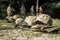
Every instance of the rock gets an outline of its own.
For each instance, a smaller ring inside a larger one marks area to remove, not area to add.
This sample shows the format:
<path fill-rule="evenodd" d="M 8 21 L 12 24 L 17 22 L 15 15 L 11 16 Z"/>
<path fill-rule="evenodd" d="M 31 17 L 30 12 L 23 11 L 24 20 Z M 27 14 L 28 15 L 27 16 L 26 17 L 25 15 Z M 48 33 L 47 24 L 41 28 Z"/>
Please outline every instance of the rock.
<path fill-rule="evenodd" d="M 12 16 L 8 17 L 8 15 L 6 18 L 7 22 L 13 22 L 14 21 Z"/>
<path fill-rule="evenodd" d="M 14 15 L 13 18 L 15 20 L 21 16 L 18 15 Z"/>
<path fill-rule="evenodd" d="M 36 24 L 38 25 L 34 25 L 30 28 L 36 31 L 44 31 L 42 32 L 47 31 L 44 29 L 48 29 L 53 27 L 51 26 L 46 25 L 42 25 Z"/>
<path fill-rule="evenodd" d="M 8 17 L 7 15 L 6 19 L 10 18 Z"/>
<path fill-rule="evenodd" d="M 45 14 L 40 14 L 40 15 L 36 17 L 36 21 L 39 21 L 47 25 L 52 25 L 52 21 L 53 22 L 51 17 L 49 15 Z"/>
<path fill-rule="evenodd" d="M 23 20 L 22 18 L 17 18 L 15 22 L 16 25 L 18 25 L 22 24 Z"/>
<path fill-rule="evenodd" d="M 34 16 L 29 16 L 25 18 L 27 19 L 23 20 L 27 23 L 27 25 L 31 26 L 34 25 L 35 21 L 36 21 L 36 17 Z"/>
<path fill-rule="evenodd" d="M 58 27 L 54 27 L 46 29 L 43 29 L 46 31 L 50 33 L 51 32 L 58 32 L 60 28 L 59 25 Z"/>
<path fill-rule="evenodd" d="M 34 25 L 30 28 L 34 28 L 37 29 L 41 28 L 45 29 L 53 27 L 51 26 L 46 25 L 42 25 L 36 24 L 38 25 Z"/>
<path fill-rule="evenodd" d="M 31 28 L 32 31 L 41 31 L 41 27 L 38 25 L 33 25 Z"/>
<path fill-rule="evenodd" d="M 39 25 L 34 25 L 30 28 L 35 29 L 41 29 L 41 26 Z"/>

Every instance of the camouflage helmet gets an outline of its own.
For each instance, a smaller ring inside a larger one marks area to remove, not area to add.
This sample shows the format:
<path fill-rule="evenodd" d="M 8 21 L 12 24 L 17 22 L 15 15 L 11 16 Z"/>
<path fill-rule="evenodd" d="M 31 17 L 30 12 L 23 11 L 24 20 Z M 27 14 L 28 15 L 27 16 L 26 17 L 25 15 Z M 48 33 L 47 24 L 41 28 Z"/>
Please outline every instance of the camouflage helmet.
<path fill-rule="evenodd" d="M 21 16 L 18 15 L 14 15 L 13 18 L 15 20 Z"/>
<path fill-rule="evenodd" d="M 12 22 L 14 21 L 12 16 L 8 17 L 7 15 L 6 19 L 7 21 Z"/>
<path fill-rule="evenodd" d="M 40 15 L 36 17 L 36 21 L 39 21 L 43 23 L 48 25 L 52 25 L 52 19 L 49 15 L 45 14 L 40 14 Z"/>
<path fill-rule="evenodd" d="M 13 20 L 13 17 L 11 16 L 10 15 L 9 20 Z"/>
<path fill-rule="evenodd" d="M 22 18 L 18 18 L 15 20 L 15 24 L 18 25 L 22 24 L 23 20 Z"/>
<path fill-rule="evenodd" d="M 27 16 L 25 20 L 24 21 L 28 24 L 26 25 L 32 26 L 36 20 L 36 17 L 34 16 L 28 16 L 28 18 Z"/>

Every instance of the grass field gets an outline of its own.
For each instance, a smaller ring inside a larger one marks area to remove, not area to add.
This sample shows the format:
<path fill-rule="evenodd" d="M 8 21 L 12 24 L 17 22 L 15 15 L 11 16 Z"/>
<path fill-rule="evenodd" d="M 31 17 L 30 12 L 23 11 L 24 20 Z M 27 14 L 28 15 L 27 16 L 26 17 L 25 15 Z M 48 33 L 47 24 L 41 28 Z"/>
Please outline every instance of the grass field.
<path fill-rule="evenodd" d="M 17 39 L 22 40 L 34 40 L 32 39 L 39 40 L 37 39 L 42 40 L 46 40 L 44 39 L 49 40 L 60 40 L 60 34 L 52 34 L 40 32 L 29 31 L 18 29 L 13 29 L 7 30 L 4 28 L 14 28 L 14 23 L 7 23 L 6 20 L 0 20 L 0 29 L 3 29 L 1 30 L 0 31 L 0 40 L 2 39 L 3 40 L 19 40 Z M 53 19 L 53 25 L 56 26 L 56 25 L 60 26 L 60 20 L 58 19 Z M 3 30 L 4 29 L 6 30 Z"/>
<path fill-rule="evenodd" d="M 12 26 L 14 26 L 14 23 L 7 23 L 7 21 L 5 20 L 0 20 L 0 28 L 7 27 L 8 28 L 12 27 L 13 28 Z M 53 25 L 56 26 L 60 26 L 60 19 L 53 19 Z"/>
<path fill-rule="evenodd" d="M 5 20 L 0 20 L 0 29 L 3 28 L 14 28 L 15 23 L 14 25 L 14 23 L 7 23 L 7 21 Z M 53 19 L 53 26 L 60 26 L 60 19 Z"/>
<path fill-rule="evenodd" d="M 14 28 L 14 23 L 7 23 L 7 21 L 5 20 L 0 20 L 0 29 L 5 29 L 10 28 Z"/>
<path fill-rule="evenodd" d="M 60 26 L 60 19 L 53 19 L 53 25 L 56 26 Z"/>

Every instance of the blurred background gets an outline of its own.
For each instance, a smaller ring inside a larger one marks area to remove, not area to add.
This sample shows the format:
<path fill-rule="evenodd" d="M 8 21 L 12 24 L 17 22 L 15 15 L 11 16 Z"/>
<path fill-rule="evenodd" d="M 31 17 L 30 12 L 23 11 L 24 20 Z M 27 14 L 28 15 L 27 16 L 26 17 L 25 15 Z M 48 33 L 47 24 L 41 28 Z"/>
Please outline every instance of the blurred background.
<path fill-rule="evenodd" d="M 0 19 L 5 19 L 5 18 L 7 15 L 7 8 L 10 3 L 12 5 L 10 6 L 14 9 L 12 10 L 13 16 L 15 14 L 19 14 L 20 12 L 20 8 L 22 5 L 23 4 L 26 9 L 26 15 L 29 11 L 30 13 L 30 9 L 33 4 L 34 6 L 34 11 L 37 11 L 35 10 L 36 8 L 36 0 L 0 0 Z M 40 6 L 42 6 L 43 10 L 43 11 L 45 14 L 49 14 L 52 18 L 56 18 L 60 19 L 60 0 L 38 0 L 39 7 Z"/>

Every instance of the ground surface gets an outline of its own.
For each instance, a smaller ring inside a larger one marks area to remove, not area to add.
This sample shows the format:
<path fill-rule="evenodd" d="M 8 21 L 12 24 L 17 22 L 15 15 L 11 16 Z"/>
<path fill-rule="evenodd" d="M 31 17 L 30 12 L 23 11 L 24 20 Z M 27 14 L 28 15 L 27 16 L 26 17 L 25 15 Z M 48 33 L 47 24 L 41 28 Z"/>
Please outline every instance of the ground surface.
<path fill-rule="evenodd" d="M 12 23 L 8 23 L 4 20 L 0 20 L 0 40 L 60 40 L 60 33 L 54 34 L 56 33 L 47 33 L 37 32 L 25 30 L 17 29 L 14 28 L 14 24 Z M 60 20 L 53 20 L 53 25 L 59 25 L 60 27 Z M 12 28 L 14 29 L 11 29 Z"/>
<path fill-rule="evenodd" d="M 18 29 L 12 29 L 8 30 L 1 30 L 0 33 L 0 40 L 60 40 L 60 34 L 55 34 L 43 33 L 39 32 L 27 31 L 22 30 Z"/>

